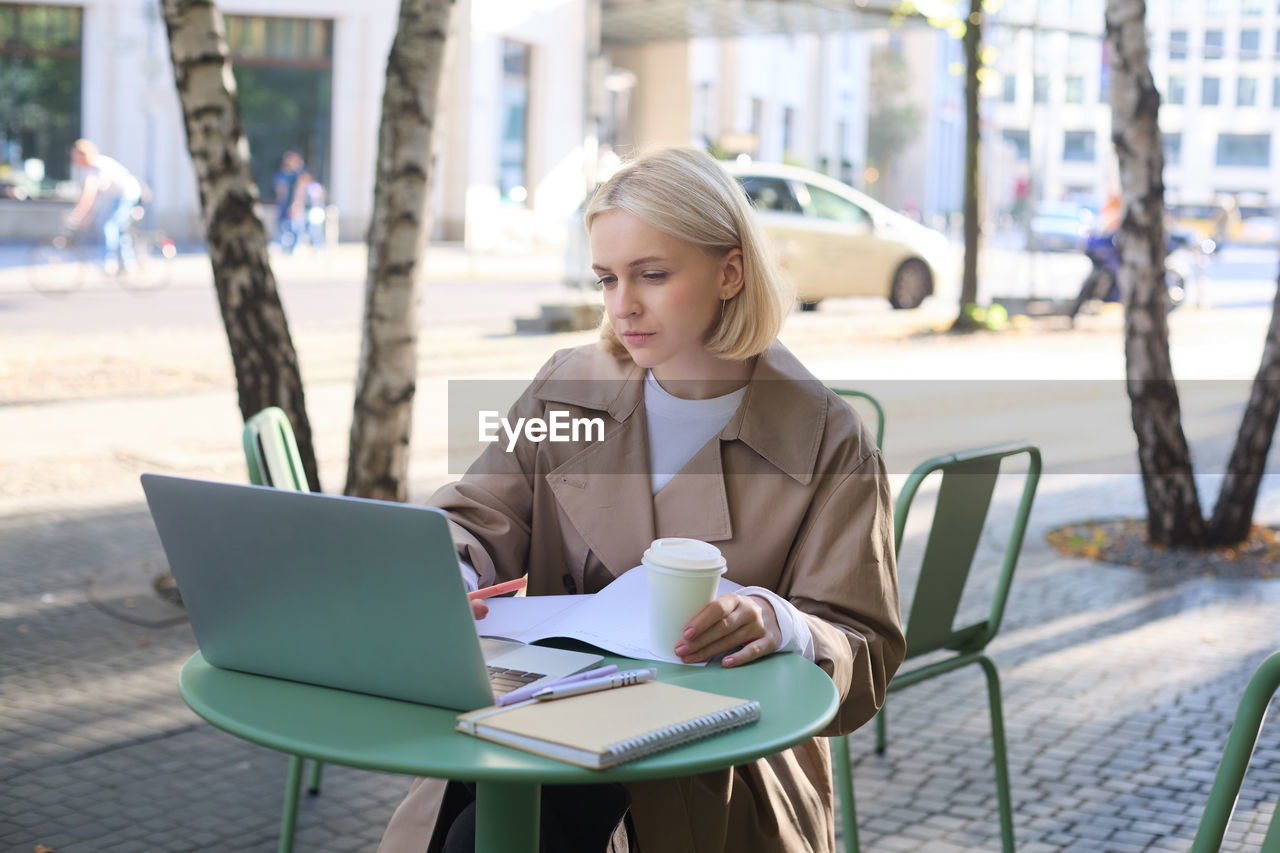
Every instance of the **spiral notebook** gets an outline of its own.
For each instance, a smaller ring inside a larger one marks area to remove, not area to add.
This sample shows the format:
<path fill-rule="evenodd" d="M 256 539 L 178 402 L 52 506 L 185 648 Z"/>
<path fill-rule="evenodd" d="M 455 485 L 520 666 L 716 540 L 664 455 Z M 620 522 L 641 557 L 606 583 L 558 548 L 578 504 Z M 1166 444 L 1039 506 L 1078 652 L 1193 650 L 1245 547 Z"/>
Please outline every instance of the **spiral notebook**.
<path fill-rule="evenodd" d="M 757 721 L 760 713 L 759 703 L 657 681 L 548 701 L 532 702 L 501 708 L 487 708 L 458 716 L 457 729 L 465 733 L 592 769 L 605 768 Z"/>

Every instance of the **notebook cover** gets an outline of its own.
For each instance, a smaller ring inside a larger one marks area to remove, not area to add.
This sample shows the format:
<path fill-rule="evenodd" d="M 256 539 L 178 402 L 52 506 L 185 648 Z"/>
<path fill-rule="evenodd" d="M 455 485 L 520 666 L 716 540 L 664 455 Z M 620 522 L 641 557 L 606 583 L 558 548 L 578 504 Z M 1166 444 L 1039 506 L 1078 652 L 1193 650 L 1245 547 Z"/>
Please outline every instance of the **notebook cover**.
<path fill-rule="evenodd" d="M 515 705 L 508 708 L 486 708 L 457 717 L 459 731 L 597 770 L 755 721 L 759 716 L 759 703 L 656 681 L 561 699 Z"/>

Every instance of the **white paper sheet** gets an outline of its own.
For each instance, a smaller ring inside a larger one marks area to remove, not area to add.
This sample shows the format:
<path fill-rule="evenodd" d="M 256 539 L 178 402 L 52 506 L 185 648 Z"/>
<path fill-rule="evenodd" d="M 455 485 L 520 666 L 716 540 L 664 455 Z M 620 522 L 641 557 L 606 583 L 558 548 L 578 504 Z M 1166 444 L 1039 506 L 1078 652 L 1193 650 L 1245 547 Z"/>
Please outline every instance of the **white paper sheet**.
<path fill-rule="evenodd" d="M 528 642 L 555 637 L 577 639 L 626 657 L 680 663 L 670 650 L 660 652 L 649 647 L 647 608 L 647 572 L 641 566 L 624 573 L 597 594 L 579 595 L 515 597 L 489 599 L 489 615 L 477 623 L 478 634 Z M 740 589 L 741 585 L 721 577 L 717 596 Z"/>

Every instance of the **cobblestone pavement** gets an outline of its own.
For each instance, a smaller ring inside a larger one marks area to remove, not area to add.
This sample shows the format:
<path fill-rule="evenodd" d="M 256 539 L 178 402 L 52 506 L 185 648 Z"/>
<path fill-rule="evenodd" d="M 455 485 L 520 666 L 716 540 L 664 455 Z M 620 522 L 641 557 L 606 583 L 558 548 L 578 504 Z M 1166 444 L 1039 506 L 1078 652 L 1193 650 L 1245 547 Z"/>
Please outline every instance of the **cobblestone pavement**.
<path fill-rule="evenodd" d="M 227 386 L 158 387 L 153 395 L 140 378 L 132 391 L 25 401 L 20 393 L 0 408 L 0 519 L 0 850 L 34 851 L 39 844 L 62 853 L 146 851 L 268 851 L 274 849 L 287 759 L 211 728 L 185 707 L 176 690 L 177 668 L 196 648 L 185 618 L 150 591 L 165 562 L 135 479 L 142 469 L 242 480 L 237 414 Z M 1044 532 L 1062 522 L 1142 512 L 1142 495 L 1136 478 L 1058 474 L 1044 478 L 1000 635 L 990 652 L 1001 672 L 1019 850 L 1188 850 L 1244 683 L 1265 654 L 1280 647 L 1280 582 L 1195 578 L 1157 581 L 1133 569 L 1061 557 L 1044 543 Z M 851 737 L 862 843 L 866 851 L 998 850 L 999 840 L 984 682 L 975 667 L 904 690 L 889 699 L 889 752 L 875 756 L 870 726 Z M 329 765 L 320 796 L 303 798 L 296 848 L 300 851 L 370 851 L 410 780 Z M 1280 791 L 1280 728 L 1270 727 L 1253 758 L 1226 850 L 1256 849 Z M 313 423 L 334 422 L 316 432 L 328 485 L 339 482 L 350 377 L 337 370 L 308 387 Z M 474 353 L 494 359 L 486 367 L 526 375 L 552 348 L 577 341 L 571 337 L 510 341 L 472 332 Z M 913 589 L 912 557 L 925 513 L 915 511 L 901 566 L 904 593 Z M 1257 509 L 1260 521 L 1280 522 L 1280 490 L 1269 476 Z M 189 366 L 165 346 L 175 372 L 203 370 L 200 354 L 216 350 L 194 335 Z M 446 473 L 425 463 L 415 470 L 414 495 L 425 495 Z M 955 358 L 979 344 L 913 343 L 898 356 L 931 346 Z M 977 576 L 965 610 L 980 610 L 992 578 Z M 1004 534 L 997 509 L 982 548 L 991 553 Z M 429 456 L 439 446 L 415 440 L 415 450 Z M 325 339 L 316 337 L 313 361 L 322 358 Z M 0 340 L 0 363 L 15 364 Z M 997 508 L 1013 500 L 1002 488 Z"/>

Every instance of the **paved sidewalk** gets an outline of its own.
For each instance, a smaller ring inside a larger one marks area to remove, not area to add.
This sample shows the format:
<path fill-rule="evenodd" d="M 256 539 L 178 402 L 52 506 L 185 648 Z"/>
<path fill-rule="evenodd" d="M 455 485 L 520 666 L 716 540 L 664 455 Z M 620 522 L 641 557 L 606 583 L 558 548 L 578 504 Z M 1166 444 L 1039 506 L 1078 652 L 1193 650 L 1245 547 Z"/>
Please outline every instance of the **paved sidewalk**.
<path fill-rule="evenodd" d="M 146 392 L 146 370 L 133 392 L 0 406 L 0 432 L 10 446 L 0 457 L 0 850 L 33 851 L 40 844 L 62 853 L 146 851 L 268 851 L 274 848 L 287 759 L 207 726 L 185 707 L 176 691 L 176 670 L 196 648 L 184 616 L 149 590 L 165 561 L 135 481 L 142 469 L 241 479 L 237 415 L 222 372 Z M 1280 647 L 1280 582 L 1195 578 L 1169 583 L 1127 568 L 1060 557 L 1044 543 L 1044 532 L 1063 522 L 1143 511 L 1136 478 L 1054 474 L 1042 484 L 1000 637 L 990 651 L 1001 671 L 1020 851 L 1187 850 L 1244 683 L 1264 655 Z M 852 737 L 862 842 L 866 851 L 998 850 L 999 840 L 983 680 L 975 668 L 924 684 L 890 697 L 888 756 L 875 756 L 870 726 Z M 409 779 L 327 765 L 323 794 L 302 801 L 297 851 L 371 851 Z M 322 335 L 310 339 L 310 361 L 331 364 L 307 389 L 318 436 L 327 487 L 340 483 L 350 385 L 350 340 Z M 436 362 L 423 380 L 424 393 L 471 354 L 480 374 L 524 375 L 554 347 L 575 344 L 581 336 L 506 338 L 475 329 L 453 331 L 454 367 Z M 1225 850 L 1256 849 L 1280 791 L 1280 729 L 1264 730 Z M 428 432 L 415 445 L 414 495 L 420 497 L 449 475 L 437 460 L 442 445 Z M 897 370 L 907 369 L 926 344 L 861 341 L 863 365 L 877 352 Z M 816 361 L 838 371 L 836 355 L 818 358 L 839 317 L 797 320 Z M 1259 520 L 1280 523 L 1280 489 L 1270 476 L 1259 504 Z M 171 340 L 149 354 L 141 341 L 114 343 L 140 360 L 177 357 Z M 984 342 L 936 342 L 928 352 L 959 361 Z M 216 346 L 198 336 L 187 336 L 195 362 L 216 357 Z M 902 589 L 913 589 L 912 538 L 902 560 Z M 1009 360 L 1017 350 L 994 345 L 980 357 Z M 1003 537 L 998 521 L 983 539 L 986 553 Z M 967 607 L 981 608 L 985 573 Z M 0 340 L 0 365 L 12 357 Z"/>

